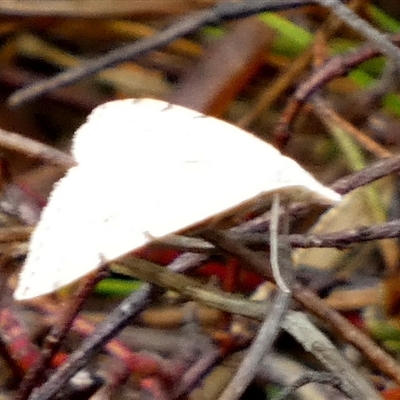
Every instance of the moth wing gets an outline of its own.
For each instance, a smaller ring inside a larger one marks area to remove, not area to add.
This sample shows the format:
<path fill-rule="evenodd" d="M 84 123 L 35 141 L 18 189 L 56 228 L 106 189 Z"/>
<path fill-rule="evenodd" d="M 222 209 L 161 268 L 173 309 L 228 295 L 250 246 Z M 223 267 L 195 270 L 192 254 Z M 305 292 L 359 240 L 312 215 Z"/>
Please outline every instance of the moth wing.
<path fill-rule="evenodd" d="M 55 290 L 96 269 L 103 261 L 119 257 L 151 241 L 152 237 L 158 237 L 187 228 L 212 217 L 226 212 L 277 189 L 299 187 L 316 193 L 328 202 L 340 201 L 340 196 L 320 183 L 294 161 L 282 155 L 272 146 L 252 135 L 225 122 L 182 107 L 151 99 L 137 100 L 129 99 L 104 104 L 93 111 L 88 120 L 75 134 L 73 153 L 78 163 L 56 186 L 31 240 L 30 251 L 22 271 L 15 298 L 20 299 L 35 297 Z"/>

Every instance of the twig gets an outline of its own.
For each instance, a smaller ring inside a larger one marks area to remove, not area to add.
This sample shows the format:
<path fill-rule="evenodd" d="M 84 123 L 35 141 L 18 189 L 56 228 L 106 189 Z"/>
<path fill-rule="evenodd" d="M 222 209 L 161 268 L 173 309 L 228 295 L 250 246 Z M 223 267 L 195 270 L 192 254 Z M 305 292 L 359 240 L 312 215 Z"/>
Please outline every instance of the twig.
<path fill-rule="evenodd" d="M 269 351 L 279 332 L 280 325 L 287 311 L 291 297 L 290 292 L 284 292 L 279 289 L 271 311 L 262 324 L 259 331 L 248 352 L 235 375 L 227 387 L 219 398 L 219 400 L 234 400 L 239 399 L 256 374 L 263 356 Z"/>
<path fill-rule="evenodd" d="M 368 167 L 345 177 L 339 179 L 332 184 L 330 188 L 341 194 L 347 193 L 359 187 L 361 187 L 371 183 L 381 178 L 400 171 L 400 156 L 399 154 L 392 157 L 377 161 Z"/>
<path fill-rule="evenodd" d="M 305 376 L 319 372 L 324 374 L 328 373 L 313 369 L 305 365 L 305 363 L 300 359 L 294 359 L 290 352 L 283 354 L 283 352 L 269 354 L 265 359 L 264 357 L 257 376 L 257 382 L 262 385 L 265 384 L 274 384 L 283 388 L 291 387 L 293 383 Z M 308 400 L 312 399 L 325 400 L 331 400 L 335 394 L 329 386 L 316 383 L 311 383 L 310 385 L 300 388 L 294 397 L 297 400 Z M 339 393 L 336 400 L 349 400 L 347 395 L 340 396 Z M 331 376 L 335 376 L 333 373 Z"/>
<path fill-rule="evenodd" d="M 199 376 L 203 376 L 210 368 L 213 364 L 214 366 L 217 361 L 221 355 L 218 350 L 214 350 L 207 353 L 200 358 L 187 372 L 183 374 L 182 378 L 179 382 L 177 387 L 173 389 L 172 399 L 179 398 L 188 393 L 190 389 L 192 389 L 198 381 Z"/>
<path fill-rule="evenodd" d="M 276 100 L 292 83 L 295 79 L 299 77 L 306 67 L 310 64 L 313 53 L 313 43 L 306 50 L 287 66 L 287 68 L 266 88 L 258 99 L 256 103 L 248 113 L 240 118 L 236 123 L 239 127 L 244 128 L 248 127 L 263 111 L 268 109 Z M 316 36 L 320 33 L 324 33 L 326 37 L 330 37 L 333 33 L 337 31 L 342 24 L 338 21 L 336 17 L 330 16 L 319 28 L 315 34 Z M 357 0 L 350 2 L 349 7 L 358 8 L 362 0 Z"/>
<path fill-rule="evenodd" d="M 308 248 L 319 247 L 317 248 L 328 247 L 342 249 L 348 247 L 353 244 L 367 241 L 391 238 L 396 238 L 400 236 L 400 219 L 378 224 L 367 227 L 359 227 L 352 229 L 316 235 L 312 234 L 291 234 L 284 238 L 284 240 L 288 241 L 292 247 Z M 263 244 L 267 241 L 264 235 L 255 233 L 257 234 L 239 235 L 230 235 L 231 237 L 239 240 L 243 243 L 252 244 Z"/>
<path fill-rule="evenodd" d="M 312 383 L 328 384 L 343 392 L 344 392 L 341 386 L 342 382 L 337 376 L 331 373 L 321 372 L 308 372 L 298 379 L 291 385 L 283 389 L 279 396 L 274 400 L 284 400 L 290 396 L 294 394 L 294 392 L 303 386 Z"/>
<path fill-rule="evenodd" d="M 173 290 L 179 293 L 184 297 L 188 297 L 205 305 L 227 312 L 258 319 L 261 315 L 265 316 L 268 311 L 265 306 L 256 301 L 244 299 L 237 295 L 223 292 L 214 288 L 207 287 L 196 280 L 188 277 L 176 272 L 171 271 L 148 261 L 129 257 L 121 263 L 111 265 L 111 269 L 115 272 L 151 283 L 166 289 Z"/>
<path fill-rule="evenodd" d="M 400 384 L 400 367 L 396 360 L 383 350 L 366 335 L 352 324 L 344 317 L 336 311 L 332 309 L 317 296 L 307 289 L 299 285 L 294 290 L 294 298 L 298 301 L 310 312 L 329 323 L 332 328 L 345 340 L 361 351 L 363 355 L 381 371 L 393 379 Z"/>
<path fill-rule="evenodd" d="M 92 75 L 104 69 L 109 68 L 127 60 L 134 60 L 146 53 L 160 48 L 165 46 L 174 40 L 208 25 L 219 23 L 226 20 L 238 19 L 253 15 L 265 11 L 273 11 L 290 8 L 299 7 L 313 3 L 312 1 L 302 0 L 270 0 L 266 1 L 254 0 L 253 1 L 227 2 L 221 2 L 217 4 L 209 9 L 197 12 L 182 19 L 163 30 L 158 34 L 153 37 L 143 39 L 132 44 L 127 45 L 114 50 L 96 59 L 76 68 L 72 68 L 51 78 L 43 80 L 31 86 L 16 91 L 9 99 L 10 106 L 18 106 L 42 95 L 49 91 L 71 84 L 79 80 Z"/>
<path fill-rule="evenodd" d="M 372 153 L 380 158 L 384 158 L 389 157 L 393 155 L 393 153 L 389 151 L 366 135 L 358 129 L 351 123 L 347 121 L 338 114 L 331 108 L 329 106 L 327 102 L 322 99 L 319 97 L 313 101 L 313 107 L 316 114 L 326 124 L 330 122 L 338 126 L 339 128 L 348 133 L 358 141 L 361 145 Z"/>
<path fill-rule="evenodd" d="M 400 219 L 396 219 L 381 224 L 377 224 L 369 226 L 358 226 L 355 228 L 333 232 L 317 234 L 298 234 L 282 235 L 278 238 L 284 241 L 294 248 L 331 248 L 344 249 L 358 243 L 383 239 L 400 237 Z M 184 251 L 211 255 L 219 252 L 214 245 L 202 239 L 182 236 L 167 237 L 156 242 L 156 246 L 163 246 L 172 247 Z M 264 233 L 230 232 L 226 232 L 228 237 L 239 242 L 243 245 L 254 247 L 264 246 L 270 242 Z"/>
<path fill-rule="evenodd" d="M 75 318 L 81 309 L 84 302 L 90 294 L 96 284 L 108 274 L 108 267 L 102 267 L 101 269 L 94 272 L 87 277 L 83 282 L 83 284 L 79 290 L 77 296 L 73 297 L 64 309 L 61 315 L 61 318 L 58 324 L 54 325 L 46 338 L 41 356 L 41 358 L 28 373 L 20 386 L 16 399 L 21 400 L 27 399 L 34 388 L 38 383 L 42 381 L 43 377 L 53 358 L 61 346 L 63 341 L 73 324 Z"/>
<path fill-rule="evenodd" d="M 244 359 L 235 375 L 218 400 L 236 400 L 240 397 L 256 375 L 261 361 L 264 355 L 268 353 L 279 332 L 283 319 L 288 310 L 291 298 L 291 291 L 280 270 L 280 263 L 284 264 L 285 274 L 292 273 L 293 269 L 290 257 L 282 257 L 278 262 L 278 243 L 279 205 L 279 195 L 275 195 L 272 207 L 272 215 L 270 235 L 271 247 L 271 262 L 273 274 L 277 285 L 277 295 L 270 313 L 263 322 L 257 335 Z"/>
<path fill-rule="evenodd" d="M 291 250 L 287 242 L 282 242 L 285 251 L 278 252 L 279 246 L 278 240 L 280 211 L 279 202 L 279 194 L 275 194 L 271 210 L 270 239 L 270 260 L 273 276 L 278 287 L 281 292 L 291 295 L 291 288 L 289 287 L 293 282 L 293 267 L 291 259 Z"/>
<path fill-rule="evenodd" d="M 309 48 L 293 61 L 289 65 L 285 71 L 279 76 L 266 88 L 250 111 L 239 119 L 236 123 L 238 126 L 244 129 L 248 127 L 262 112 L 272 106 L 276 100 L 292 83 L 294 79 L 300 75 L 310 62 L 312 50 Z"/>
<path fill-rule="evenodd" d="M 44 144 L 15 133 L 6 131 L 0 128 L 0 147 L 19 152 L 27 156 L 40 159 L 48 162 L 52 164 L 61 166 L 65 168 L 70 168 L 76 164 L 71 156 L 50 146 Z"/>
<path fill-rule="evenodd" d="M 317 0 L 317 2 L 331 10 L 334 14 L 351 27 L 375 44 L 377 48 L 397 65 L 397 68 L 400 68 L 400 50 L 392 43 L 388 39 L 388 37 L 370 25 L 369 23 L 362 19 L 348 7 L 337 0 Z"/>
<path fill-rule="evenodd" d="M 146 284 L 138 291 L 133 293 L 118 306 L 105 320 L 96 331 L 96 332 L 84 341 L 78 350 L 71 354 L 67 361 L 40 387 L 33 392 L 29 399 L 32 400 L 49 400 L 68 382 L 70 378 L 86 364 L 92 356 L 101 350 L 102 346 L 118 332 L 129 323 L 129 321 L 141 311 L 150 300 L 151 290 L 151 286 Z"/>
<path fill-rule="evenodd" d="M 103 350 L 110 356 L 116 359 L 122 365 L 126 366 L 132 373 L 141 374 L 145 371 L 157 371 L 158 376 L 163 379 L 167 379 L 171 377 L 169 369 L 170 363 L 156 356 L 134 352 L 131 348 L 121 342 L 119 338 L 114 338 L 104 345 Z M 34 299 L 30 302 L 30 306 L 36 309 L 40 313 L 45 314 L 50 321 L 56 318 L 59 312 L 59 304 L 51 301 L 47 298 L 45 299 L 40 297 Z M 74 323 L 72 329 L 81 337 L 89 337 L 96 330 L 96 325 L 83 315 L 79 315 L 74 319 Z M 177 342 L 183 343 L 176 338 L 176 342 L 172 343 L 168 339 L 164 345 L 170 349 L 171 346 L 177 346 Z M 138 336 L 144 335 L 148 338 L 148 333 L 139 332 Z M 163 337 L 165 340 L 165 331 Z M 153 339 L 149 338 L 150 342 Z"/>
<path fill-rule="evenodd" d="M 369 43 L 362 46 L 355 50 L 332 58 L 301 84 L 299 86 L 288 102 L 275 128 L 274 135 L 280 146 L 284 146 L 288 139 L 290 129 L 303 104 L 315 93 L 323 87 L 327 83 L 335 78 L 346 74 L 353 68 L 363 62 L 378 56 L 382 53 L 381 49 L 372 47 Z M 394 44 L 399 45 L 400 41 L 400 33 L 389 37 Z"/>
<path fill-rule="evenodd" d="M 364 400 L 381 399 L 381 397 L 370 383 L 363 375 L 359 373 L 353 365 L 344 357 L 340 353 L 329 339 L 311 323 L 305 314 L 301 312 L 290 312 L 285 319 L 283 323 L 282 328 L 295 338 L 305 349 L 313 354 L 324 366 L 333 375 L 338 377 L 341 381 L 341 389 L 344 390 L 351 399 Z"/>
<path fill-rule="evenodd" d="M 282 391 L 280 395 L 276 400 L 283 400 L 295 392 L 298 389 L 307 384 L 312 383 L 317 383 L 328 384 L 338 389 L 338 390 L 342 390 L 341 386 L 341 382 L 339 378 L 331 373 L 317 372 L 309 372 L 297 380 L 291 385 L 283 391 Z"/>

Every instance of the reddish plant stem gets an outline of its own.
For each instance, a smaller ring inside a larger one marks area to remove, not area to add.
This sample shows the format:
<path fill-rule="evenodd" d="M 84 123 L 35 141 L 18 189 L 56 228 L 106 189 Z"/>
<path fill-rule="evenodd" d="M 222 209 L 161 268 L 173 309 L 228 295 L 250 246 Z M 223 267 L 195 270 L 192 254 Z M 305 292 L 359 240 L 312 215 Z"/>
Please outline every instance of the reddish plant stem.
<path fill-rule="evenodd" d="M 325 63 L 322 67 L 318 69 L 307 79 L 300 85 L 291 97 L 286 106 L 275 128 L 274 133 L 275 141 L 278 148 L 283 148 L 286 144 L 290 136 L 290 130 L 300 110 L 306 101 L 326 84 L 335 78 L 345 75 L 353 68 L 364 62 L 380 55 L 382 50 L 372 47 L 369 42 L 356 50 L 345 54 L 334 57 Z M 400 45 L 400 34 L 396 34 L 391 37 L 392 44 Z"/>

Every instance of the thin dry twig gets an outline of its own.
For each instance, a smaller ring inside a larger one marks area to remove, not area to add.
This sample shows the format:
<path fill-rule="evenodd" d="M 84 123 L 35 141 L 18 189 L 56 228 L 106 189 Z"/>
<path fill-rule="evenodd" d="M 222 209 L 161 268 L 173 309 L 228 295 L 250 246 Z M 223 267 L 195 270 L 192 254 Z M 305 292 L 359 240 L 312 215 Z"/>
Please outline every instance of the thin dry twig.
<path fill-rule="evenodd" d="M 30 157 L 37 158 L 55 165 L 61 166 L 65 168 L 70 168 L 76 164 L 72 157 L 66 153 L 32 139 L 30 139 L 19 134 L 0 129 L 0 147 L 7 148 L 7 149 L 20 152 L 25 155 Z"/>
<path fill-rule="evenodd" d="M 378 369 L 393 379 L 399 384 L 400 382 L 400 367 L 397 361 L 376 344 L 373 340 L 357 328 L 339 313 L 331 308 L 316 295 L 302 286 L 298 285 L 294 290 L 294 298 L 298 301 L 309 311 L 313 314 L 327 322 L 342 338 L 362 352 L 363 355 Z"/>
<path fill-rule="evenodd" d="M 375 155 L 380 158 L 384 158 L 388 157 L 393 156 L 393 153 L 386 149 L 366 135 L 352 124 L 344 119 L 331 108 L 326 101 L 319 97 L 314 100 L 312 105 L 316 114 L 320 117 L 323 122 L 328 121 L 336 125 L 341 129 L 348 133 L 361 145 L 366 149 Z"/>
<path fill-rule="evenodd" d="M 272 207 L 272 215 L 270 235 L 271 247 L 271 262 L 273 274 L 276 282 L 278 291 L 270 313 L 263 322 L 255 339 L 249 349 L 247 354 L 233 378 L 219 398 L 219 400 L 236 400 L 240 397 L 256 375 L 261 361 L 265 354 L 269 351 L 279 332 L 281 324 L 288 310 L 291 298 L 291 290 L 283 276 L 293 273 L 290 257 L 280 257 L 278 261 L 278 243 L 277 239 L 278 235 L 279 211 L 279 195 L 276 195 Z M 284 275 L 280 270 L 281 264 L 285 270 Z"/>
<path fill-rule="evenodd" d="M 390 238 L 395 238 L 400 236 L 400 219 L 390 221 L 366 227 L 366 226 L 357 227 L 353 229 L 315 235 L 313 234 L 291 234 L 283 239 L 288 241 L 292 247 L 309 248 L 317 247 L 322 248 L 332 247 L 333 248 L 343 249 L 355 244 L 368 241 Z M 263 244 L 266 242 L 266 238 L 261 234 L 249 234 L 246 239 L 246 235 L 232 235 L 238 239 L 242 239 L 242 243 L 253 244 Z"/>
<path fill-rule="evenodd" d="M 235 375 L 218 400 L 234 400 L 239 399 L 247 387 L 256 375 L 261 361 L 264 355 L 268 352 L 279 332 L 280 325 L 288 309 L 291 297 L 290 294 L 279 289 L 273 306 L 270 313 L 265 319 L 261 326 L 259 331 L 248 352 Z"/>
<path fill-rule="evenodd" d="M 332 386 L 343 392 L 344 392 L 341 381 L 337 376 L 331 373 L 321 372 L 310 372 L 297 379 L 294 383 L 287 387 L 283 389 L 279 396 L 275 400 L 284 400 L 288 398 L 297 390 L 303 386 L 310 383 L 314 383 L 327 384 Z"/>
<path fill-rule="evenodd" d="M 382 54 L 382 50 L 378 48 L 374 48 L 370 44 L 366 44 L 355 50 L 332 58 L 316 71 L 298 87 L 288 102 L 274 130 L 274 135 L 279 147 L 284 147 L 288 140 L 290 129 L 301 108 L 308 99 L 330 81 L 337 77 L 344 75 L 353 68 L 365 61 L 369 60 Z M 389 37 L 393 44 L 400 45 L 400 33 Z"/>
<path fill-rule="evenodd" d="M 287 68 L 266 88 L 250 111 L 239 119 L 236 123 L 239 127 L 244 128 L 248 127 L 263 111 L 269 109 L 276 100 L 301 74 L 310 63 L 313 55 L 313 43 L 306 50 L 287 66 Z M 342 24 L 338 21 L 336 17 L 330 16 L 315 33 L 316 38 L 321 32 L 328 38 L 339 29 Z M 350 2 L 349 7 L 354 9 L 358 8 L 363 0 L 357 0 Z"/>
<path fill-rule="evenodd" d="M 210 307 L 231 313 L 259 319 L 261 316 L 265 316 L 267 311 L 265 306 L 256 301 L 248 300 L 244 299 L 237 295 L 220 291 L 215 288 L 211 288 L 204 285 L 197 281 L 182 274 L 168 270 L 168 269 L 148 261 L 129 257 L 121 263 L 116 264 L 112 264 L 111 268 L 114 272 L 148 282 L 163 288 L 173 290 L 183 295 Z"/>
<path fill-rule="evenodd" d="M 326 335 L 317 329 L 315 325 L 311 323 L 305 313 L 297 312 L 289 312 L 283 323 L 282 328 L 297 340 L 305 349 L 313 354 L 331 374 L 338 377 L 341 381 L 341 389 L 352 399 L 364 400 L 367 399 L 381 399 L 380 395 L 369 381 L 340 353 Z"/>
<path fill-rule="evenodd" d="M 381 178 L 400 171 L 400 155 L 395 155 L 395 156 L 377 161 L 364 169 L 339 179 L 329 187 L 340 194 L 345 194 L 359 187 L 365 186 Z"/>
<path fill-rule="evenodd" d="M 171 396 L 169 398 L 173 399 L 180 398 L 194 388 L 198 381 L 199 376 L 203 376 L 217 362 L 221 355 L 219 350 L 215 350 L 209 352 L 204 355 L 196 362 L 194 366 L 189 369 L 186 373 L 184 373 L 177 386 L 173 391 Z"/>
<path fill-rule="evenodd" d="M 107 317 L 96 332 L 84 341 L 78 350 L 72 353 L 66 362 L 52 374 L 45 383 L 31 394 L 30 400 L 50 400 L 63 387 L 76 372 L 83 368 L 93 355 L 100 351 L 104 344 L 131 321 L 131 319 L 139 313 L 150 301 L 152 289 L 149 284 L 145 284 L 139 291 L 135 292 L 126 299 L 114 310 Z"/>
<path fill-rule="evenodd" d="M 400 50 L 392 43 L 388 39 L 387 35 L 383 34 L 372 26 L 366 21 L 361 18 L 348 7 L 337 0 L 317 0 L 317 2 L 331 10 L 334 14 L 348 25 L 360 33 L 370 41 L 384 54 L 396 64 L 398 69 L 400 67 Z"/>
<path fill-rule="evenodd" d="M 358 226 L 355 228 L 333 232 L 317 234 L 299 234 L 281 235 L 278 239 L 283 240 L 295 248 L 331 248 L 344 249 L 361 242 L 400 237 L 400 219 L 396 219 L 381 224 L 377 224 L 369 226 Z M 188 252 L 210 254 L 214 254 L 218 252 L 214 245 L 200 238 L 195 238 L 179 236 L 169 236 L 158 241 L 156 245 L 171 247 Z M 251 233 L 243 232 L 239 233 L 231 232 L 226 233 L 233 240 L 235 240 L 246 246 L 259 247 L 269 244 L 269 240 L 264 233 L 250 232 Z"/>
<path fill-rule="evenodd" d="M 52 359 L 56 354 L 60 348 L 64 339 L 70 330 L 73 324 L 75 318 L 81 309 L 83 304 L 90 294 L 97 283 L 108 275 L 108 267 L 104 267 L 92 273 L 84 279 L 83 283 L 79 290 L 77 296 L 72 297 L 67 305 L 62 312 L 60 321 L 53 326 L 49 334 L 47 335 L 41 355 L 41 358 L 25 376 L 20 386 L 16 400 L 27 400 L 35 386 L 42 381 L 47 369 L 50 365 Z"/>
<path fill-rule="evenodd" d="M 271 11 L 304 6 L 312 3 L 311 1 L 303 0 L 267 0 L 269 1 L 231 2 L 223 2 L 217 3 L 214 7 L 194 13 L 182 19 L 163 30 L 156 35 L 116 49 L 96 59 L 76 68 L 72 68 L 54 77 L 43 80 L 35 84 L 17 91 L 8 99 L 11 106 L 17 106 L 22 104 L 57 88 L 71 84 L 105 69 L 116 65 L 122 62 L 136 59 L 146 53 L 160 48 L 165 46 L 174 40 L 208 25 L 212 25 L 227 20 L 239 19 L 265 11 Z"/>

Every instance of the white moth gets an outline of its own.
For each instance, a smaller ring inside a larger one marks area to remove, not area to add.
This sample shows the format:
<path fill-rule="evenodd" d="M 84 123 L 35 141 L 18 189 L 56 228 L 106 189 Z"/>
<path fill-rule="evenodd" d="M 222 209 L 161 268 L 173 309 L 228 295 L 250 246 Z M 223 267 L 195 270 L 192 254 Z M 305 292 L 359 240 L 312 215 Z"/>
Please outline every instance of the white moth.
<path fill-rule="evenodd" d="M 75 134 L 72 152 L 77 163 L 55 186 L 31 239 L 30 248 L 14 297 L 19 300 L 32 298 L 49 293 L 80 278 L 99 267 L 104 261 L 117 258 L 150 242 L 152 238 L 160 237 L 183 229 L 239 206 L 277 189 L 295 186 L 314 192 L 326 202 L 333 203 L 341 199 L 340 195 L 321 184 L 294 161 L 282 155 L 275 148 L 241 129 L 222 121 L 182 107 L 151 99 L 130 99 L 106 103 L 96 108 Z"/>

